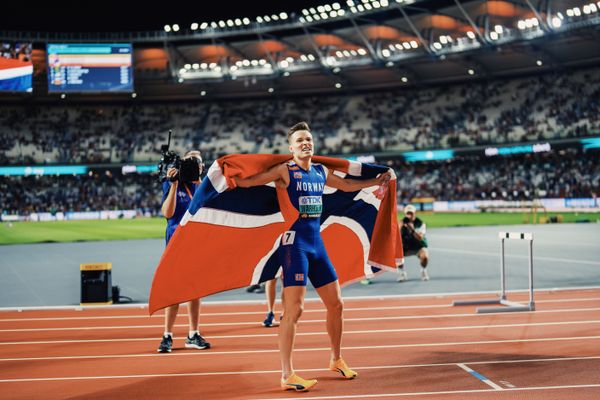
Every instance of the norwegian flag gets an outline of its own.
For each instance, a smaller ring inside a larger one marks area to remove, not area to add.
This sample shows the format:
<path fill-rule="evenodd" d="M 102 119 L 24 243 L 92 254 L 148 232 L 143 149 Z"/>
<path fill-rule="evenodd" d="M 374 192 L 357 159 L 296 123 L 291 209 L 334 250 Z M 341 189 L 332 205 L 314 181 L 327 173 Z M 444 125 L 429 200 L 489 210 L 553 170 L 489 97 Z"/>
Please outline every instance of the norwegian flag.
<path fill-rule="evenodd" d="M 283 232 L 287 231 L 298 217 L 298 210 L 292 205 L 286 189 L 276 188 L 274 183 L 250 188 L 236 188 L 234 177 L 245 178 L 267 170 L 273 166 L 290 160 L 290 156 L 258 154 L 254 155 L 229 155 L 215 161 L 195 194 L 189 207 L 163 254 L 155 274 L 150 295 L 149 310 L 151 314 L 165 307 L 223 291 L 247 286 L 273 279 L 280 269 L 277 253 Z M 337 272 L 340 284 L 346 284 L 373 275 L 383 269 L 395 269 L 397 264 L 402 262 L 403 254 L 396 212 L 396 180 L 394 175 L 387 188 L 370 187 L 356 192 L 343 192 L 326 186 L 323 195 L 323 211 L 321 217 L 321 233 L 329 256 Z M 387 171 L 387 167 L 328 157 L 314 156 L 313 162 L 322 164 L 342 178 L 369 179 Z"/>

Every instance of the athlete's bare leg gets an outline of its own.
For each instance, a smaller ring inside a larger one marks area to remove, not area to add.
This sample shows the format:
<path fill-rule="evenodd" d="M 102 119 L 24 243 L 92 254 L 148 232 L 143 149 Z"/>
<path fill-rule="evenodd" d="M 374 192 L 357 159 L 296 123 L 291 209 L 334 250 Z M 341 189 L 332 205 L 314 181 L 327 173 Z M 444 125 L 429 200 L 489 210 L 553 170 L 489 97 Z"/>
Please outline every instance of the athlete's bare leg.
<path fill-rule="evenodd" d="M 282 367 L 282 379 L 286 379 L 294 373 L 292 359 L 292 355 L 297 327 L 298 320 L 302 314 L 304 306 L 304 299 L 306 292 L 306 286 L 288 286 L 283 289 L 283 295 L 286 299 L 283 303 L 284 310 L 283 317 L 280 324 L 279 331 L 279 345 Z"/>

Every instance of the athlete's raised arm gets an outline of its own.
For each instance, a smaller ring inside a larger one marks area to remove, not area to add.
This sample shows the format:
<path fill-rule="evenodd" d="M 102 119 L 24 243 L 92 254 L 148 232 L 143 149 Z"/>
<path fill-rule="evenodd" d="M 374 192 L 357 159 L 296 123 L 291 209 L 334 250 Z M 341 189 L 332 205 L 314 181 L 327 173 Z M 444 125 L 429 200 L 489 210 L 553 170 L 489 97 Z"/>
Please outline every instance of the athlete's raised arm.
<path fill-rule="evenodd" d="M 233 178 L 237 186 L 244 188 L 263 185 L 274 181 L 276 185 L 282 187 L 287 187 L 289 184 L 289 176 L 286 164 L 280 164 L 272 167 L 266 171 L 243 179 L 235 177 Z"/>
<path fill-rule="evenodd" d="M 381 174 L 375 178 L 370 179 L 366 180 L 348 179 L 343 179 L 338 176 L 331 173 L 326 169 L 327 175 L 326 185 L 346 192 L 353 192 L 367 187 L 384 185 L 388 183 L 391 178 L 391 171 L 389 170 Z"/>

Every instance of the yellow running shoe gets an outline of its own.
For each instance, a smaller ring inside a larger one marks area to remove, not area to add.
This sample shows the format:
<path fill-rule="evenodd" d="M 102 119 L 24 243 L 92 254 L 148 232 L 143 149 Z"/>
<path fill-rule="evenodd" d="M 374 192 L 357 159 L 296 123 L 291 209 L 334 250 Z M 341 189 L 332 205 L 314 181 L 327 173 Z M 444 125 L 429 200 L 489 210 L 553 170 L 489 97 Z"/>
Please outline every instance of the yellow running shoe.
<path fill-rule="evenodd" d="M 346 363 L 342 358 L 341 358 L 336 361 L 331 360 L 329 368 L 332 371 L 341 373 L 342 376 L 347 379 L 353 379 L 357 377 L 358 373 L 350 369 Z"/>
<path fill-rule="evenodd" d="M 295 374 L 293 374 L 285 380 L 281 379 L 281 388 L 284 390 L 294 390 L 300 392 L 305 392 L 309 390 L 318 383 L 316 379 L 306 380 L 302 378 Z"/>

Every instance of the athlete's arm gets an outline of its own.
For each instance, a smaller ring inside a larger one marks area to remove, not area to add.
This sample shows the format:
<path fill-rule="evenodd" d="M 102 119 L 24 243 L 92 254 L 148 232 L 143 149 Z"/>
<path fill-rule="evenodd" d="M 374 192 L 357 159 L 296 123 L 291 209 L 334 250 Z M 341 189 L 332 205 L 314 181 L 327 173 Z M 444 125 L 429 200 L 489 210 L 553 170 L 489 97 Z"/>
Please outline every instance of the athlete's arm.
<path fill-rule="evenodd" d="M 283 186 L 287 187 L 289 184 L 289 175 L 287 171 L 287 166 L 284 164 L 280 164 L 270 168 L 270 169 L 264 172 L 243 179 L 235 177 L 233 178 L 235 181 L 237 186 L 244 188 L 263 185 L 271 182 L 275 182 L 279 186 Z"/>
<path fill-rule="evenodd" d="M 338 176 L 331 173 L 324 167 L 327 174 L 326 185 L 346 192 L 353 192 L 367 187 L 376 186 L 387 184 L 391 178 L 391 173 L 389 170 L 384 173 L 380 174 L 378 177 L 366 180 L 348 179 L 343 179 Z"/>
<path fill-rule="evenodd" d="M 178 186 L 178 180 L 172 182 L 170 187 L 169 192 L 165 200 L 162 205 L 161 210 L 164 217 L 168 219 L 172 218 L 175 212 L 176 206 L 176 197 Z M 169 178 L 173 177 L 177 174 L 177 170 L 174 168 L 170 168 L 167 172 L 167 177 Z"/>

